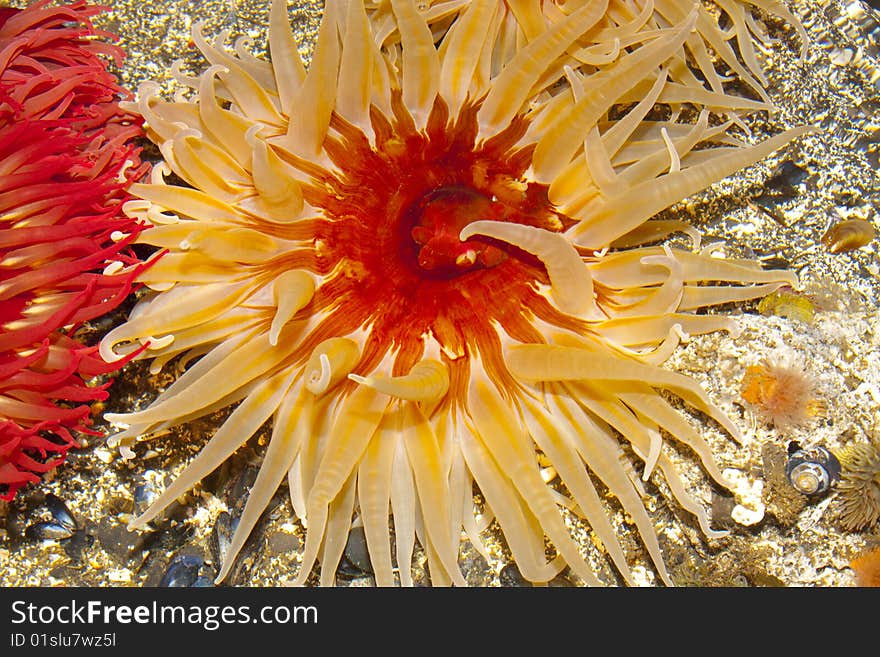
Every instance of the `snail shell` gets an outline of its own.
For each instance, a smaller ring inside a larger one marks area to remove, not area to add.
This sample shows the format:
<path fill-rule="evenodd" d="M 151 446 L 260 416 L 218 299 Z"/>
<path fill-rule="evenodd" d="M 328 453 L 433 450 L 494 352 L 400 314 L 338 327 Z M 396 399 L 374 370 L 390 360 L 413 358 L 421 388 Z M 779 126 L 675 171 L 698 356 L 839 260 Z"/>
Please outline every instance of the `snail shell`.
<path fill-rule="evenodd" d="M 823 447 L 815 447 L 807 449 L 796 449 L 790 453 L 786 468 L 786 474 L 789 481 L 794 488 L 805 495 L 817 495 L 827 492 L 832 485 L 840 479 L 841 467 L 839 461 L 830 451 Z"/>
<path fill-rule="evenodd" d="M 868 244 L 874 237 L 876 232 L 874 226 L 868 221 L 861 219 L 851 219 L 842 221 L 830 227 L 820 239 L 820 241 L 830 253 L 835 254 L 854 250 Z"/>

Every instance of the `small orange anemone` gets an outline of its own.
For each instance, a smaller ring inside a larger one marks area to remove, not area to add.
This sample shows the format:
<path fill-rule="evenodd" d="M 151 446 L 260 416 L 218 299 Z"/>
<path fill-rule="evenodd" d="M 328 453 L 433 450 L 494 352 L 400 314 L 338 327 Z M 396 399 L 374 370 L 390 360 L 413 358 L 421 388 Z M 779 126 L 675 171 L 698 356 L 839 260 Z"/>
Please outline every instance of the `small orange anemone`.
<path fill-rule="evenodd" d="M 126 210 L 154 226 L 138 238 L 162 251 L 139 279 L 153 290 L 100 345 L 106 359 L 145 347 L 156 371 L 176 356 L 193 364 L 147 408 L 107 419 L 127 427 L 111 440 L 121 446 L 230 405 L 238 406 L 179 478 L 132 525 L 140 528 L 226 459 L 271 417 L 272 438 L 219 576 L 221 580 L 279 484 L 287 476 L 293 507 L 307 531 L 299 584 L 321 560 L 321 584 L 331 584 L 355 515 L 362 522 L 377 583 L 395 583 L 389 516 L 393 521 L 398 580 L 410 585 L 414 541 L 423 545 L 434 584 L 465 583 L 457 562 L 462 534 L 485 553 L 479 534 L 494 516 L 524 577 L 546 583 L 567 564 L 588 584 L 600 582 L 566 525 L 566 508 L 586 520 L 627 583 L 633 578 L 596 483 L 601 482 L 632 519 L 663 581 L 670 582 L 650 517 L 624 463 L 628 449 L 644 462 L 644 479 L 661 472 L 674 496 L 713 537 L 704 507 L 688 493 L 663 448 L 663 430 L 695 452 L 714 481 L 725 484 L 710 447 L 660 392 L 671 391 L 739 438 L 737 428 L 691 379 L 659 367 L 683 336 L 731 328 L 731 319 L 691 310 L 762 296 L 796 279 L 787 271 L 765 271 L 755 262 L 715 257 L 717 246 L 700 249 L 695 230 L 679 221 L 645 223 L 652 215 L 776 150 L 806 130 L 796 129 L 749 147 L 731 135 L 739 113 L 767 108 L 765 103 L 705 88 L 684 62 L 707 15 L 678 0 L 645 4 L 675 11 L 633 19 L 627 2 L 505 3 L 494 0 L 448 3 L 457 9 L 440 20 L 432 6 L 399 0 L 379 4 L 328 0 L 310 67 L 301 63 L 282 0 L 274 1 L 269 20 L 269 62 L 253 57 L 240 41 L 233 52 L 194 29 L 193 40 L 211 64 L 198 78 L 174 72 L 191 93 L 160 100 L 152 83 L 142 86 L 136 108 L 165 159 Z M 693 250 L 644 245 L 678 229 L 696 236 Z M 541 478 L 538 455 L 558 472 L 564 493 Z M 486 503 L 478 517 L 474 504 L 474 482 Z M 727 122 L 713 118 L 706 105 L 731 115 Z M 748 20 L 737 2 L 732 5 L 734 21 Z M 165 184 L 172 171 L 190 187 Z M 547 561 L 545 539 L 556 553 Z"/>
<path fill-rule="evenodd" d="M 858 587 L 880 587 L 880 548 L 875 548 L 871 550 L 867 550 L 851 561 L 850 566 L 855 572 Z"/>
<path fill-rule="evenodd" d="M 751 405 L 761 419 L 781 429 L 804 424 L 822 411 L 824 405 L 814 396 L 814 383 L 807 373 L 799 366 L 765 361 L 748 367 L 742 382 L 742 398 Z"/>

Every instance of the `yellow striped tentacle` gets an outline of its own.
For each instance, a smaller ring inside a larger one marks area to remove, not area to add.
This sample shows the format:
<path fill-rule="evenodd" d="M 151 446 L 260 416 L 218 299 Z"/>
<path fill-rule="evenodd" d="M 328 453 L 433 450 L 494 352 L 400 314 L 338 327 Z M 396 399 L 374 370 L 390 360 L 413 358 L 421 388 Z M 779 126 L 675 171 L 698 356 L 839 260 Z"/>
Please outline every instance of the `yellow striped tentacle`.
<path fill-rule="evenodd" d="M 418 362 L 407 375 L 392 377 L 375 374 L 366 377 L 349 373 L 348 378 L 362 385 L 369 386 L 380 392 L 403 400 L 428 402 L 438 400 L 444 396 L 449 386 L 448 367 L 440 361 L 432 360 L 426 360 Z"/>

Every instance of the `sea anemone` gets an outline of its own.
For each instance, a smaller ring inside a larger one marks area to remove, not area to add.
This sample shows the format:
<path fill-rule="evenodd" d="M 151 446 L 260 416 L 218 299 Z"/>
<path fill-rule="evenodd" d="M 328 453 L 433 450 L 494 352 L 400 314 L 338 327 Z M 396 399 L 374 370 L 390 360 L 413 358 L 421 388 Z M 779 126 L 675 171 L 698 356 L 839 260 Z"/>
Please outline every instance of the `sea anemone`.
<path fill-rule="evenodd" d="M 839 457 L 842 467 L 841 479 L 838 489 L 836 512 L 841 526 L 848 531 L 857 531 L 865 529 L 877 523 L 880 518 L 880 441 L 875 438 L 872 443 L 860 443 L 849 445 L 840 452 Z"/>
<path fill-rule="evenodd" d="M 100 359 L 96 346 L 87 347 L 70 336 L 77 325 L 108 312 L 128 296 L 138 267 L 127 248 L 141 229 L 137 223 L 120 212 L 128 182 L 144 173 L 131 140 L 141 132 L 138 118 L 121 110 L 117 102 L 124 94 L 102 57 L 122 58 L 119 49 L 105 41 L 109 36 L 93 28 L 88 19 L 100 11 L 81 2 L 62 7 L 48 7 L 44 1 L 25 9 L 0 8 L 0 276 L 0 497 L 10 500 L 22 484 L 39 481 L 38 475 L 58 465 L 76 440 L 71 431 L 91 432 L 88 402 L 106 398 L 106 386 L 88 386 L 86 380 L 117 368 Z"/>
<path fill-rule="evenodd" d="M 754 410 L 760 419 L 779 429 L 784 429 L 804 424 L 822 410 L 822 402 L 814 397 L 814 382 L 801 366 L 780 362 L 765 361 L 747 368 L 742 381 L 742 397 Z"/>
<path fill-rule="evenodd" d="M 700 249 L 695 230 L 678 220 L 646 222 L 654 214 L 778 149 L 806 129 L 795 129 L 749 147 L 732 136 L 740 112 L 766 108 L 764 103 L 704 88 L 684 62 L 704 13 L 679 0 L 645 4 L 674 8 L 675 21 L 630 19 L 633 2 L 569 2 L 552 8 L 553 21 L 533 12 L 521 17 L 513 8 L 550 3 L 464 2 L 442 25 L 410 0 L 384 2 L 391 33 L 361 3 L 328 0 L 309 68 L 301 63 L 283 0 L 274 1 L 269 15 L 268 62 L 250 55 L 243 40 L 226 50 L 224 35 L 211 44 L 196 24 L 192 39 L 211 65 L 197 77 L 174 68 L 175 77 L 192 91 L 162 101 L 154 83 L 142 85 L 136 107 L 163 156 L 149 184 L 135 184 L 127 212 L 153 225 L 137 239 L 160 249 L 139 279 L 152 290 L 101 343 L 101 355 L 111 360 L 145 347 L 155 372 L 177 356 L 187 369 L 144 410 L 105 417 L 123 429 L 110 442 L 121 447 L 236 403 L 235 409 L 187 468 L 131 527 L 142 527 L 220 464 L 272 417 L 271 440 L 217 580 L 225 579 L 235 556 L 285 475 L 295 513 L 307 529 L 299 583 L 304 583 L 319 559 L 321 584 L 332 584 L 355 514 L 362 525 L 378 585 L 395 583 L 389 514 L 392 518 L 400 583 L 412 584 L 411 560 L 416 539 L 424 547 L 433 584 L 465 583 L 457 562 L 462 533 L 485 552 L 479 533 L 494 516 L 525 579 L 550 581 L 566 564 L 588 584 L 600 583 L 566 526 L 568 510 L 585 519 L 628 584 L 633 578 L 602 499 L 604 486 L 634 523 L 663 582 L 670 583 L 653 525 L 632 479 L 631 453 L 644 462 L 643 479 L 660 470 L 673 496 L 714 537 L 705 509 L 688 492 L 663 446 L 663 431 L 694 451 L 713 480 L 726 484 L 708 443 L 663 394 L 673 393 L 739 439 L 737 428 L 692 379 L 659 367 L 684 336 L 732 328 L 732 319 L 691 310 L 760 297 L 796 280 L 791 273 L 719 256 L 717 244 Z M 693 250 L 645 245 L 680 229 L 695 235 Z M 538 459 L 556 470 L 561 487 L 543 481 Z M 476 483 L 484 501 L 477 516 L 472 484 Z M 704 105 L 731 115 L 720 121 Z M 556 556 L 544 556 L 548 538 Z"/>
<path fill-rule="evenodd" d="M 850 566 L 854 571 L 856 575 L 857 585 L 861 587 L 880 587 L 880 548 L 875 548 L 864 552 L 850 562 Z"/>

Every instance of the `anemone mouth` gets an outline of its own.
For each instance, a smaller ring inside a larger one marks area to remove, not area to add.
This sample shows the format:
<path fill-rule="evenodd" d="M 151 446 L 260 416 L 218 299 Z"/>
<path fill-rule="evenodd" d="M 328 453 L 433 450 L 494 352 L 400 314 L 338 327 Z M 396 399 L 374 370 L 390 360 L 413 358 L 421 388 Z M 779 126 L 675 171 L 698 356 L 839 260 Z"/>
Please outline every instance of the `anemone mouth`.
<path fill-rule="evenodd" d="M 483 218 L 499 216 L 499 202 L 482 194 L 471 187 L 461 183 L 442 185 L 426 193 L 403 210 L 401 217 L 401 225 L 404 230 L 409 226 L 409 234 L 415 247 L 415 265 L 422 276 L 446 279 L 452 279 L 474 270 L 491 268 L 500 265 L 509 257 L 502 246 L 474 237 L 462 240 L 459 235 L 468 225 Z M 398 252 L 407 255 L 404 240 Z"/>
<path fill-rule="evenodd" d="M 525 175 L 533 148 L 516 146 L 528 124 L 521 116 L 490 140 L 478 141 L 476 117 L 481 103 L 466 103 L 456 120 L 449 117 L 445 101 L 438 97 L 422 131 L 416 130 L 397 92 L 393 97 L 394 117 L 391 121 L 374 108 L 371 125 L 374 139 L 337 116 L 331 122 L 340 137 L 326 139 L 324 147 L 334 166 L 332 171 L 315 165 L 304 166 L 312 182 L 302 187 L 305 200 L 321 214 L 314 226 L 316 270 L 326 277 L 307 310 L 328 315 L 319 332 L 321 336 L 348 335 L 362 326 L 367 330 L 367 347 L 354 373 L 367 374 L 375 370 L 388 352 L 397 352 L 392 369 L 394 375 L 406 374 L 424 354 L 427 344 L 434 342 L 447 364 L 478 352 L 488 362 L 497 363 L 496 381 L 511 379 L 504 372 L 497 327 L 526 341 L 543 342 L 541 335 L 531 327 L 536 315 L 558 328 L 580 326 L 583 322 L 556 310 L 541 291 L 551 283 L 544 264 L 532 254 L 505 241 L 479 235 L 461 238 L 463 232 L 478 221 L 518 224 L 558 234 L 576 222 L 554 209 L 548 198 L 546 185 L 527 181 Z M 463 401 L 465 393 L 460 387 L 451 397 Z"/>
<path fill-rule="evenodd" d="M 463 535 L 484 553 L 472 490 L 476 483 L 526 579 L 547 582 L 567 563 L 588 584 L 600 582 L 567 528 L 564 507 L 588 523 L 625 581 L 632 582 L 629 565 L 593 481 L 601 481 L 632 519 L 663 582 L 671 583 L 653 527 L 623 449 L 627 446 L 644 464 L 643 479 L 660 472 L 677 502 L 694 515 L 708 537 L 718 534 L 662 449 L 666 432 L 693 451 L 712 480 L 726 485 L 709 444 L 660 393 L 669 390 L 738 438 L 737 427 L 691 379 L 659 367 L 686 335 L 732 328 L 731 319 L 692 310 L 762 296 L 795 279 L 790 272 L 763 270 L 757 262 L 713 258 L 713 248 L 688 250 L 644 245 L 686 227 L 683 221 L 643 226 L 653 214 L 757 160 L 805 131 L 796 129 L 750 147 L 728 134 L 738 111 L 760 111 L 765 105 L 705 87 L 687 67 L 686 47 L 698 49 L 695 28 L 719 43 L 720 30 L 688 2 L 664 1 L 663 19 L 644 30 L 654 8 L 602 2 L 537 3 L 534 16 L 490 0 L 456 3 L 440 27 L 430 4 L 421 12 L 411 0 L 395 0 L 371 16 L 364 4 L 328 2 L 309 69 L 300 62 L 283 3 L 275 0 L 269 17 L 271 63 L 208 41 L 197 26 L 192 38 L 211 64 L 199 78 L 180 78 L 193 92 L 164 102 L 146 85 L 135 105 L 166 159 L 127 210 L 153 225 L 138 238 L 164 251 L 138 279 L 151 288 L 125 323 L 107 334 L 100 348 L 107 357 L 142 345 L 156 371 L 178 356 L 189 366 L 146 410 L 106 419 L 128 425 L 111 440 L 121 446 L 235 403 L 236 408 L 188 467 L 132 526 L 142 526 L 226 459 L 271 417 L 273 434 L 219 579 L 285 476 L 295 512 L 307 528 L 299 584 L 320 560 L 322 584 L 331 584 L 353 519 L 362 521 L 378 584 L 412 584 L 411 558 L 416 540 L 425 548 L 434 584 L 465 583 L 456 560 Z M 693 121 L 648 119 L 652 106 L 685 104 L 725 109 L 734 119 L 713 123 L 706 108 Z M 565 493 L 540 478 L 538 453 L 556 468 Z M 172 171 L 190 186 L 167 184 L 163 176 Z M 398 575 L 394 573 L 389 524 L 393 523 Z M 557 551 L 548 562 L 545 541 Z"/>
<path fill-rule="evenodd" d="M 502 242 L 478 236 L 461 240 L 460 233 L 471 223 L 482 220 L 519 223 L 551 231 L 561 231 L 576 223 L 554 209 L 547 196 L 547 186 L 525 180 L 524 172 L 530 164 L 533 147 L 515 147 L 528 122 L 520 116 L 509 128 L 488 142 L 477 140 L 476 116 L 481 103 L 466 104 L 457 120 L 450 120 L 444 100 L 437 98 L 424 131 L 417 131 L 411 121 L 406 121 L 400 93 L 393 94 L 396 118 L 390 122 L 374 107 L 372 125 L 375 141 L 337 116 L 330 123 L 340 131 L 339 139 L 328 139 L 324 146 L 337 169 L 333 172 L 308 167 L 314 184 L 303 189 L 306 200 L 321 211 L 326 220 L 316 228 L 317 238 L 327 245 L 325 258 L 332 267 L 342 260 L 399 260 L 399 273 L 406 272 L 424 280 L 448 280 L 480 270 L 499 266 L 512 255 L 535 265 L 535 258 Z M 346 220 L 353 235 L 333 233 L 332 226 Z M 397 276 L 385 276 L 393 283 Z"/>

